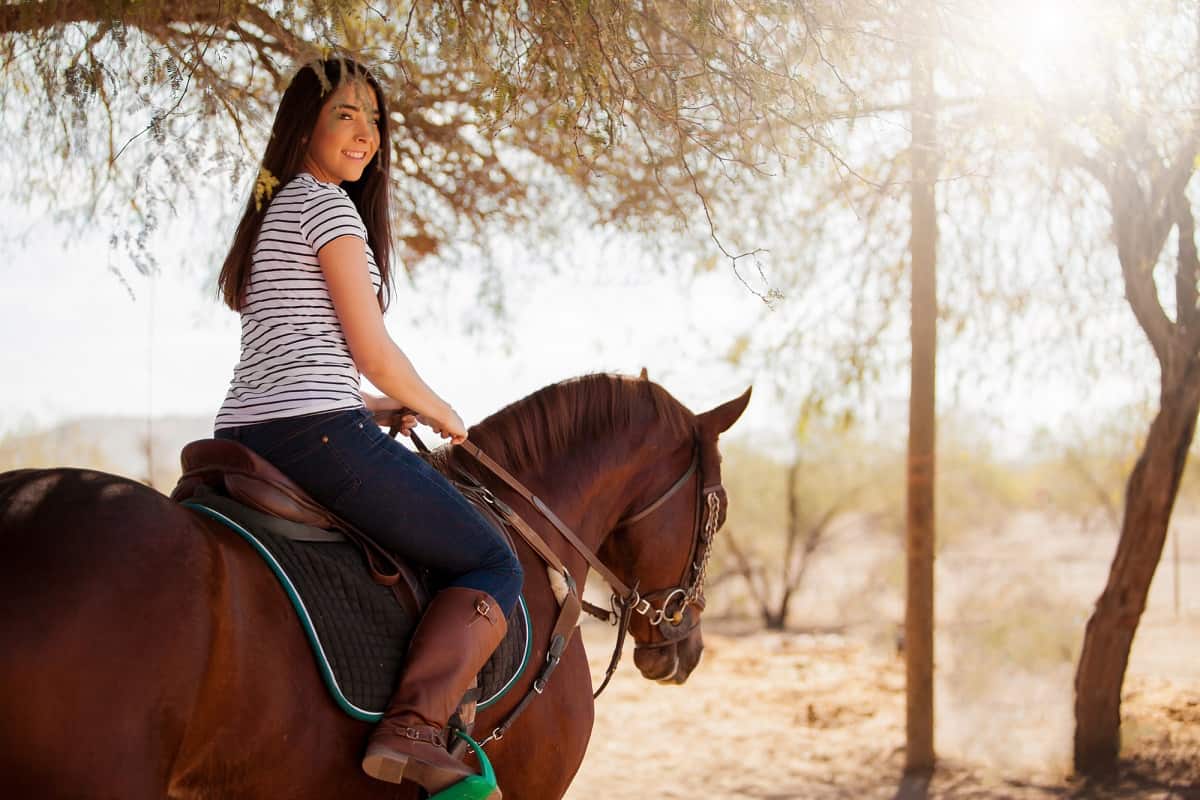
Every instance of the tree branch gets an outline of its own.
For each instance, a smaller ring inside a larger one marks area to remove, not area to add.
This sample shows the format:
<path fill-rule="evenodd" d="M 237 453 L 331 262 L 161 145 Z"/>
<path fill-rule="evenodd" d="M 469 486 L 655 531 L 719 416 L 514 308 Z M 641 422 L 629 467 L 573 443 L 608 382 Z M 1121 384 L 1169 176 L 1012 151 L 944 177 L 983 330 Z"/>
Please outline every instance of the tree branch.
<path fill-rule="evenodd" d="M 727 530 L 723 535 L 724 540 L 728 543 L 730 550 L 738 564 L 738 571 L 745 579 L 752 596 L 759 607 L 760 614 L 765 618 L 770 615 L 770 606 L 765 585 L 761 587 L 755 579 L 755 572 L 745 553 L 738 544 L 732 530 Z"/>
<path fill-rule="evenodd" d="M 26 1 L 0 6 L 0 34 L 15 33 L 27 33 L 71 23 L 121 23 L 128 26 L 146 28 L 166 25 L 173 22 L 213 24 L 229 17 L 228 13 L 223 9 L 221 0 L 177 0 L 166 2 L 152 0 L 143 3 L 127 2 L 104 3 L 93 0 L 46 0 L 42 2 L 30 2 Z"/>
<path fill-rule="evenodd" d="M 1164 209 L 1155 209 L 1142 192 L 1135 173 L 1127 164 L 1118 162 L 1105 183 L 1112 205 L 1113 229 L 1127 299 L 1139 324 L 1147 336 L 1160 363 L 1166 367 L 1169 359 L 1172 324 L 1161 306 L 1153 276 L 1153 270 L 1173 221 Z"/>

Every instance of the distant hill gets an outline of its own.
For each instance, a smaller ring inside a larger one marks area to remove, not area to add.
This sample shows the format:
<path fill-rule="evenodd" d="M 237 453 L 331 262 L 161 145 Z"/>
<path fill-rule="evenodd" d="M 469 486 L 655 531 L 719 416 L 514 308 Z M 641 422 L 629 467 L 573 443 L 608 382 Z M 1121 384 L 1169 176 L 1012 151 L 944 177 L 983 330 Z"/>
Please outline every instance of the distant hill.
<path fill-rule="evenodd" d="M 69 421 L 48 429 L 10 435 L 0 439 L 0 471 L 28 467 L 67 466 L 93 468 L 147 482 L 163 491 L 169 491 L 179 476 L 179 453 L 183 445 L 190 441 L 211 436 L 212 417 L 177 417 L 156 418 L 148 428 L 146 419 L 122 417 L 87 417 Z M 147 448 L 148 438 L 152 447 Z"/>

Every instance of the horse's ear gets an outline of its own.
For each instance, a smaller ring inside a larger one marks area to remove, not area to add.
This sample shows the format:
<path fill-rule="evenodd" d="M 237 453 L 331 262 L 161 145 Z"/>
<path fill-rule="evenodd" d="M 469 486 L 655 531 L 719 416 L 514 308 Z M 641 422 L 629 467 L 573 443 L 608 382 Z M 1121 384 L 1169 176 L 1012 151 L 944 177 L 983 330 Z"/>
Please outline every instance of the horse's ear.
<path fill-rule="evenodd" d="M 697 416 L 697 420 L 701 430 L 711 435 L 717 435 L 729 429 L 745 410 L 750 399 L 752 387 L 738 397 Z"/>
<path fill-rule="evenodd" d="M 649 380 L 648 376 L 648 372 L 646 367 L 642 367 L 639 375 L 639 379 L 644 380 Z"/>

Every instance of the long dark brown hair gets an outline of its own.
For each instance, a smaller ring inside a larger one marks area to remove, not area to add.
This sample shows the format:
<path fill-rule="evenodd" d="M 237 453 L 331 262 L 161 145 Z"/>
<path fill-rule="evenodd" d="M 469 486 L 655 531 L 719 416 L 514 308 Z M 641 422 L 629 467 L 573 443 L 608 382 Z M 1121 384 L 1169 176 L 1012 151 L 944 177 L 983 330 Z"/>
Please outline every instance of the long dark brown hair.
<path fill-rule="evenodd" d="M 379 150 L 358 180 L 341 183 L 363 220 L 382 280 L 379 300 L 381 308 L 386 308 L 392 285 L 391 264 L 391 241 L 388 181 L 390 170 L 389 117 L 383 92 L 375 77 L 357 62 L 344 57 L 314 61 L 301 68 L 293 77 L 281 99 L 261 163 L 261 167 L 218 278 L 218 287 L 225 303 L 234 310 L 241 310 L 248 281 L 255 242 L 270 201 L 270 191 L 284 186 L 301 171 L 308 144 L 322 107 L 330 95 L 345 81 L 362 80 L 372 88 L 378 108 Z M 262 190 L 272 178 L 274 182 L 266 192 Z"/>

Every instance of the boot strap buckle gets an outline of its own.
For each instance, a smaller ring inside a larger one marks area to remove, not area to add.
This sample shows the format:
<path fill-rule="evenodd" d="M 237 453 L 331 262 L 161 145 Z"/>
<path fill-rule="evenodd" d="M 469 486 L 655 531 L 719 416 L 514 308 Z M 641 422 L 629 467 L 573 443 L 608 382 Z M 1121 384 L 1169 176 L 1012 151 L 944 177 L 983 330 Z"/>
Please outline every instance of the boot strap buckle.
<path fill-rule="evenodd" d="M 437 732 L 432 732 L 418 728 L 410 727 L 405 727 L 399 731 L 400 735 L 408 739 L 415 741 L 424 741 L 439 747 L 445 747 L 445 740 L 441 734 Z"/>

